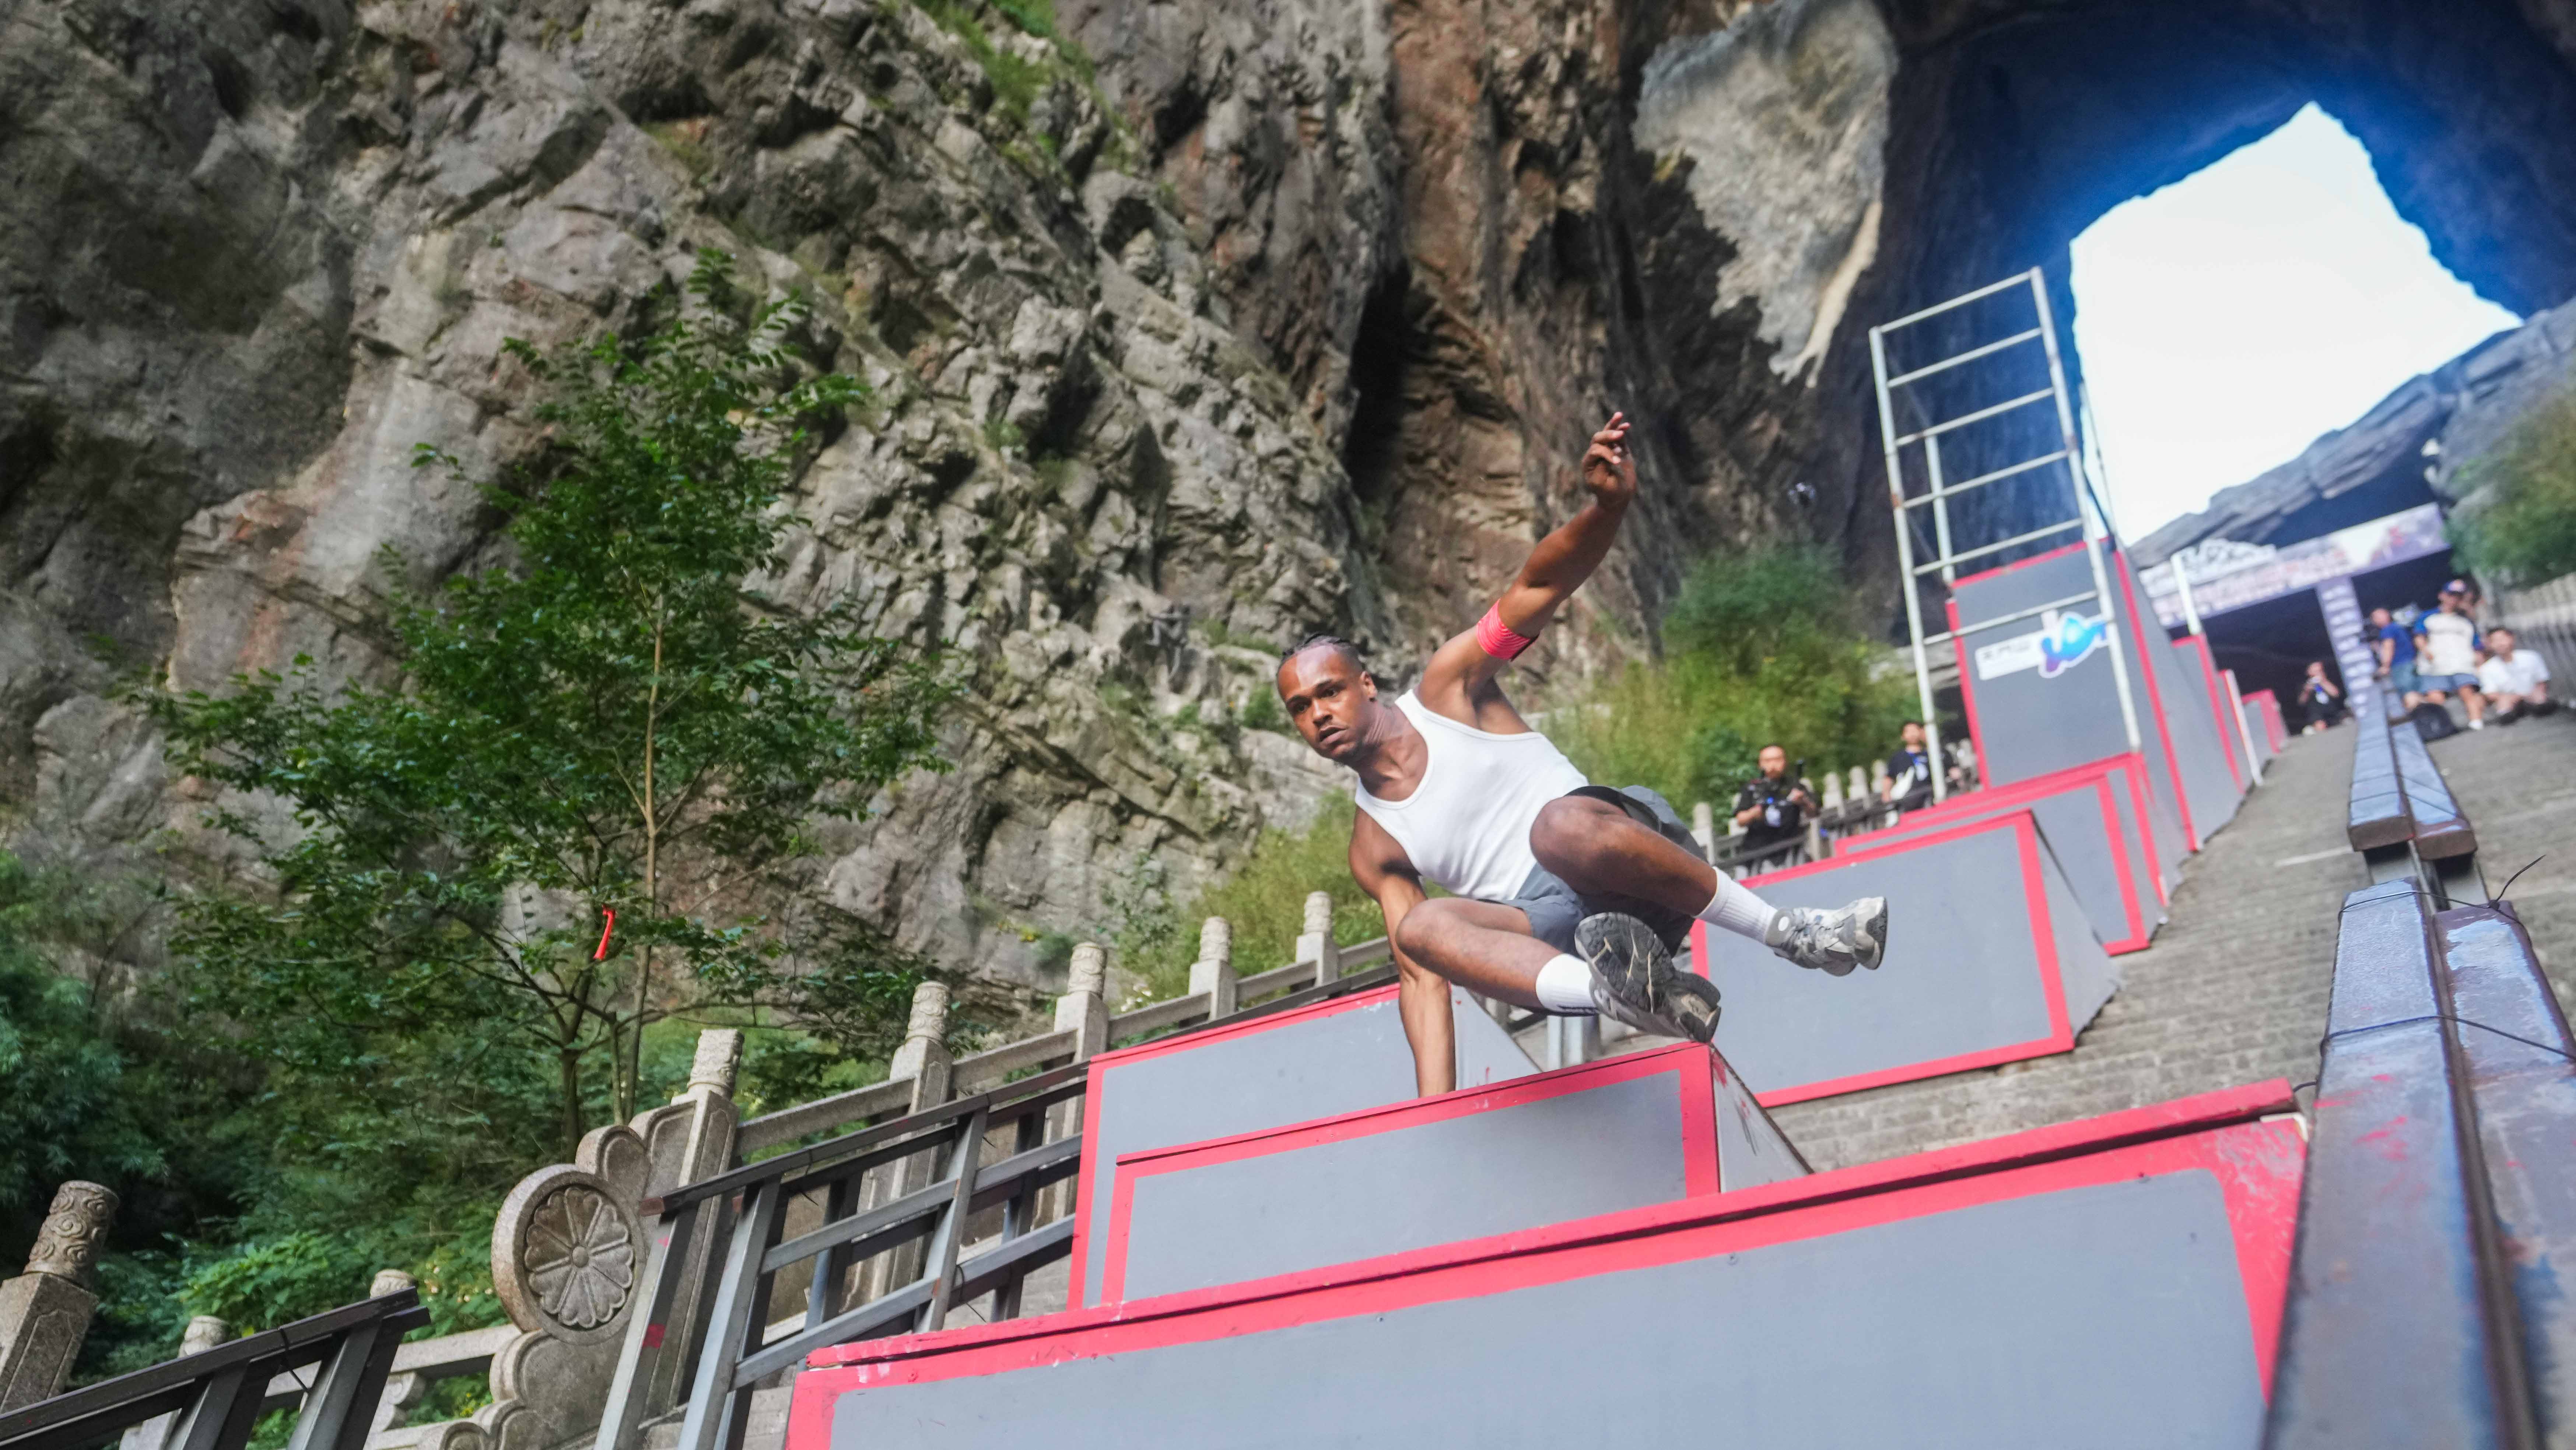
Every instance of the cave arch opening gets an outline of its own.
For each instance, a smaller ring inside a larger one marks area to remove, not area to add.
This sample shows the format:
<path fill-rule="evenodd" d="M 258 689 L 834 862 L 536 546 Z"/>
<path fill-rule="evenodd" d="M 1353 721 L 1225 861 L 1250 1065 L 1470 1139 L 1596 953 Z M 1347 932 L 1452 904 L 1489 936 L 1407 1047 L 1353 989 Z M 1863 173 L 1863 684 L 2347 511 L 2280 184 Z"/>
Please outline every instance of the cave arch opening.
<path fill-rule="evenodd" d="M 2205 504 L 2211 494 L 2291 460 L 2319 436 L 2357 421 L 2396 388 L 2522 320 L 2441 265 L 2422 229 L 2404 220 L 2380 184 L 2368 148 L 2328 112 L 2311 101 L 2277 129 L 2176 182 L 2113 207 L 2072 240 L 2069 284 L 2076 306 L 2072 342 L 2083 358 L 2107 489 L 2125 535 L 2134 540 Z M 2411 475 L 2342 502 L 2345 517 L 2317 523 L 2353 523 L 2433 500 L 2429 488 Z"/>
<path fill-rule="evenodd" d="M 2096 0 L 2044 7 L 2024 0 L 1880 0 L 1894 51 L 1876 260 L 1855 294 L 1828 366 L 1819 474 L 1850 479 L 1853 498 L 1884 492 L 1865 329 L 2033 266 L 2042 269 L 2062 328 L 2080 338 L 2085 318 L 2071 287 L 2073 241 L 2120 205 L 2175 184 L 2282 128 L 2312 103 L 2337 120 L 2366 148 L 2394 213 L 2424 233 L 2432 260 L 2506 311 L 2528 316 L 2576 294 L 2576 63 L 2515 0 L 2465 0 L 2437 8 L 2402 1 L 2184 0 L 2150 7 Z M 1845 554 L 1857 579 L 1881 581 L 1890 621 L 1899 621 L 1893 528 L 1883 508 L 1856 511 Z M 1976 502 L 1985 515 L 1961 529 L 2000 539 L 2064 513 L 2062 480 L 2048 499 L 2004 484 Z M 2071 383 L 2089 381 L 2081 340 L 2066 351 Z"/>

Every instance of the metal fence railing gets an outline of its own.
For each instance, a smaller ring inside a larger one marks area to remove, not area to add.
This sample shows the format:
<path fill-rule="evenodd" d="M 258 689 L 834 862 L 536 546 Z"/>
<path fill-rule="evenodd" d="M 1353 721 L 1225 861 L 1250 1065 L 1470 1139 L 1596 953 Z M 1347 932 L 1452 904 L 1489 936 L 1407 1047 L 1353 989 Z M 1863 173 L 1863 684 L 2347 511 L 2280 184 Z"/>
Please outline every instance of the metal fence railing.
<path fill-rule="evenodd" d="M 403 1289 L 77 1389 L 0 1416 L 0 1450 L 88 1450 L 169 1415 L 176 1417 L 161 1442 L 172 1450 L 245 1450 L 264 1412 L 291 1407 L 296 1415 L 286 1450 L 363 1450 L 401 1339 L 428 1319 L 413 1289 Z"/>

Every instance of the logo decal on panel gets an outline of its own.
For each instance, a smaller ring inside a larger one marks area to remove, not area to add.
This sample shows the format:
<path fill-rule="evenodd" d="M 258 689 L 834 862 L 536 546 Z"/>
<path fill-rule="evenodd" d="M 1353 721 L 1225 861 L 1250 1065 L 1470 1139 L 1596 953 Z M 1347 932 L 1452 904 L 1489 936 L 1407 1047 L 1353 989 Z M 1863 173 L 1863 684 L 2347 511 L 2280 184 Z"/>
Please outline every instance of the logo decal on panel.
<path fill-rule="evenodd" d="M 2051 611 L 2043 616 L 2040 672 L 2043 678 L 2052 678 L 2079 664 L 2102 644 L 2107 631 L 2107 617 L 2087 617 L 2078 613 Z"/>
<path fill-rule="evenodd" d="M 2107 618 L 2066 611 L 2051 610 L 2042 615 L 2042 629 L 1979 647 L 1974 653 L 1976 677 L 1983 680 L 2035 669 L 2044 680 L 2054 678 L 2079 665 L 2102 645 L 2107 635 Z"/>

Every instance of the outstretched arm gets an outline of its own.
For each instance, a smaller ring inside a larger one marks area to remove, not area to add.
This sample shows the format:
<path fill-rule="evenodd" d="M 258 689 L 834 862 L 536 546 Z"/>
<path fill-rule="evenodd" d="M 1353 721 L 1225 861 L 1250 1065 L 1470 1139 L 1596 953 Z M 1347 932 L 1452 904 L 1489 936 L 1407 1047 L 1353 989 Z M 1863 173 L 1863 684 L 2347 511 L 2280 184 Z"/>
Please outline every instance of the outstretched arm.
<path fill-rule="evenodd" d="M 1608 552 L 1637 486 L 1634 458 L 1626 443 L 1631 424 L 1617 413 L 1592 438 L 1581 462 L 1582 478 L 1590 497 L 1583 510 L 1539 541 L 1514 580 L 1496 602 L 1488 623 L 1453 636 L 1431 656 L 1417 690 L 1421 701 L 1439 714 L 1485 729 L 1526 730 L 1493 682 L 1512 654 L 1547 627 L 1562 604 L 1592 575 Z M 1486 715 L 1498 710 L 1507 720 Z"/>
<path fill-rule="evenodd" d="M 1381 905 L 1392 955 L 1399 969 L 1399 1016 L 1416 1063 L 1418 1093 L 1425 1097 L 1449 1091 L 1455 1087 L 1454 1024 L 1448 982 L 1413 960 L 1398 944 L 1404 917 L 1427 898 L 1418 875 L 1405 850 L 1372 818 L 1362 812 L 1356 819 L 1348 859 L 1355 881 Z"/>

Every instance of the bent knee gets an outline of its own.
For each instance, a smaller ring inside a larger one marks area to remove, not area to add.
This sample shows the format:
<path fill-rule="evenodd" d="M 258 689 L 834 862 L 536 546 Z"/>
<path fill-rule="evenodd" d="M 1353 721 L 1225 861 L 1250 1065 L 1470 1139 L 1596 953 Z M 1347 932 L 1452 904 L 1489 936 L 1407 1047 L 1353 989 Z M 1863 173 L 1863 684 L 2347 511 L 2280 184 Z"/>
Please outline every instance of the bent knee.
<path fill-rule="evenodd" d="M 1615 814 L 1614 808 L 1586 798 L 1568 796 L 1549 801 L 1541 808 L 1530 829 L 1529 845 L 1541 865 L 1561 876 L 1560 866 L 1586 853 L 1597 840 L 1608 816 Z"/>
<path fill-rule="evenodd" d="M 1394 944 L 1406 956 L 1419 960 L 1434 950 L 1443 932 L 1452 909 L 1447 898 L 1422 901 L 1407 912 L 1394 932 Z"/>

